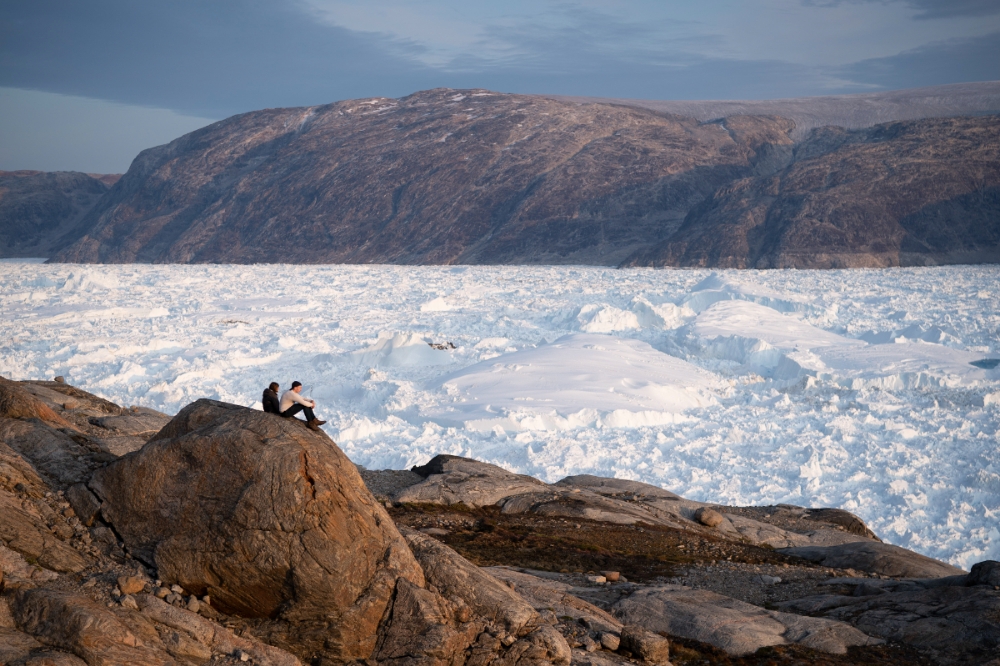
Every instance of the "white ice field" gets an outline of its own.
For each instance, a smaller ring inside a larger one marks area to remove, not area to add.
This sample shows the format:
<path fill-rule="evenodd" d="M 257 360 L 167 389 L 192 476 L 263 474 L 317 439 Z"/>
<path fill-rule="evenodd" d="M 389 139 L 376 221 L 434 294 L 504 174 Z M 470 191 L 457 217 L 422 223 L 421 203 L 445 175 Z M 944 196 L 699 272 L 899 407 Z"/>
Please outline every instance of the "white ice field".
<path fill-rule="evenodd" d="M 329 423 L 325 428 L 355 462 L 371 468 L 401 468 L 424 462 L 437 452 L 470 456 L 551 481 L 570 474 L 589 473 L 639 479 L 699 500 L 735 504 L 790 504 L 841 507 L 861 515 L 884 539 L 967 568 L 983 558 L 1000 559 L 1000 367 L 1000 281 L 1000 266 L 832 271 L 621 270 L 571 267 L 203 266 L 82 266 L 5 262 L 0 264 L 0 374 L 13 379 L 67 377 L 67 381 L 122 404 L 148 406 L 170 413 L 203 396 L 257 407 L 266 383 L 302 381 Z"/>

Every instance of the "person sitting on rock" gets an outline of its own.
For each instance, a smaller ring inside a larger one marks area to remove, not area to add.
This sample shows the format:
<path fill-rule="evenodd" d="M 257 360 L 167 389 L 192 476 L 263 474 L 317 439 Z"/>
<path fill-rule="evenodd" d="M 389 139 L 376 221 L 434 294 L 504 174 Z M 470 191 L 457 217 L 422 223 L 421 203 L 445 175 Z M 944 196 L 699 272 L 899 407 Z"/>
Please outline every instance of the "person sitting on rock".
<path fill-rule="evenodd" d="M 280 402 L 280 415 L 287 418 L 292 417 L 299 412 L 302 411 L 307 419 L 306 423 L 309 428 L 313 430 L 319 430 L 319 427 L 327 422 L 317 419 L 313 411 L 315 405 L 314 401 L 301 396 L 302 384 L 297 381 L 293 381 L 291 385 L 291 389 L 282 394 Z"/>
<path fill-rule="evenodd" d="M 263 411 L 266 413 L 281 414 L 279 399 L 277 392 L 279 388 L 279 384 L 276 382 L 271 382 L 268 388 L 263 391 L 262 401 Z"/>

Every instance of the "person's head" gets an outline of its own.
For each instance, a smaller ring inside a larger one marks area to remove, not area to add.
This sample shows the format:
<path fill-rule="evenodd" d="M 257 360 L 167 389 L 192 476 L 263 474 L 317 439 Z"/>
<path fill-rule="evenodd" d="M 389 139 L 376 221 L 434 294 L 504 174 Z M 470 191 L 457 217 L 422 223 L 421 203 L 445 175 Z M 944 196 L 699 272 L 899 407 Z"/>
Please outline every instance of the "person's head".
<path fill-rule="evenodd" d="M 301 383 L 297 381 L 293 381 L 291 385 L 291 390 L 297 393 L 301 393 L 302 388 L 302 384 Z"/>
<path fill-rule="evenodd" d="M 276 382 L 271 382 L 268 388 L 272 391 L 277 392 L 279 388 L 279 384 Z"/>

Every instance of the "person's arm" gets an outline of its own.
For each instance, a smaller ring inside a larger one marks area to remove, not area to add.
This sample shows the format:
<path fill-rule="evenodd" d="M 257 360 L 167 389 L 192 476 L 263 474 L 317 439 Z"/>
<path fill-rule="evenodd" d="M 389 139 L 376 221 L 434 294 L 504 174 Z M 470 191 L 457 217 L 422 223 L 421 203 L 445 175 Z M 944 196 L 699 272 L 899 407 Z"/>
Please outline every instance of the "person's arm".
<path fill-rule="evenodd" d="M 293 401 L 308 407 L 312 408 L 315 406 L 315 402 L 298 394 L 293 391 L 290 396 Z"/>

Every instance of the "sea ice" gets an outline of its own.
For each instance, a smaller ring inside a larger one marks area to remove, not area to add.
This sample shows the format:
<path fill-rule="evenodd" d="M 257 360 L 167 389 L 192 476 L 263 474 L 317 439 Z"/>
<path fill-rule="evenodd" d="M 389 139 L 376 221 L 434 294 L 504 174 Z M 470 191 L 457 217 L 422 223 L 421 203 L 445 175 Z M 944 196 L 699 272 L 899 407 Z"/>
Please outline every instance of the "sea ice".
<path fill-rule="evenodd" d="M 357 463 L 373 468 L 412 466 L 442 452 L 470 456 L 551 481 L 570 474 L 591 473 L 646 481 L 698 500 L 739 504 L 787 503 L 845 508 L 860 515 L 883 539 L 967 568 L 981 559 L 1000 559 L 1000 396 L 1000 266 L 828 271 L 623 270 L 571 267 L 236 266 L 76 266 L 4 261 L 0 263 L 0 374 L 17 379 L 65 376 L 68 381 L 121 404 L 146 406 L 172 413 L 202 396 L 258 407 L 261 390 L 271 381 L 302 381 L 328 424 L 325 429 Z"/>
<path fill-rule="evenodd" d="M 481 431 L 500 426 L 507 430 L 559 429 L 564 430 L 591 425 L 641 426 L 677 422 L 673 414 L 715 404 L 714 391 L 722 384 L 715 375 L 687 362 L 656 350 L 645 342 L 610 336 L 578 333 L 564 336 L 550 343 L 510 353 L 472 365 L 433 382 L 430 387 L 446 390 L 449 398 L 428 415 L 432 420 L 445 425 L 460 425 Z"/>

